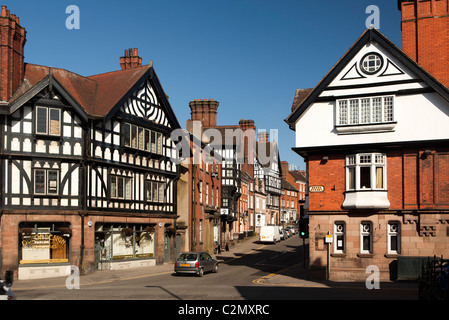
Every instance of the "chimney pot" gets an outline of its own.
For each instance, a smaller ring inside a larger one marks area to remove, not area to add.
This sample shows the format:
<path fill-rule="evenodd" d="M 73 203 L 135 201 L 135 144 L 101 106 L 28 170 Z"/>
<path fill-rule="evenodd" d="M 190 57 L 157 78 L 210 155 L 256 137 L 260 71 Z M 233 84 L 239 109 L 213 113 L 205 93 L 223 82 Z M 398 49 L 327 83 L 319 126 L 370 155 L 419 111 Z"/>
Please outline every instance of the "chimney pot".
<path fill-rule="evenodd" d="M 1 15 L 2 17 L 6 17 L 7 15 L 7 7 L 3 5 L 1 7 Z"/>

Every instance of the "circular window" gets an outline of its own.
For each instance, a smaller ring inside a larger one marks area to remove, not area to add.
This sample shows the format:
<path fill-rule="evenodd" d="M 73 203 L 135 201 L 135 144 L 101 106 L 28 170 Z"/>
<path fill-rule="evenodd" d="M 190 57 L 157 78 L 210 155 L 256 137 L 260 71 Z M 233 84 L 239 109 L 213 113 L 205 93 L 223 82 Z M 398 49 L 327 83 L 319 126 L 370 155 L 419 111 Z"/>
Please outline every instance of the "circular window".
<path fill-rule="evenodd" d="M 370 75 L 377 73 L 382 67 L 383 65 L 383 59 L 379 54 L 375 53 L 367 53 L 369 54 L 365 55 L 361 61 L 361 68 L 364 73 Z"/>

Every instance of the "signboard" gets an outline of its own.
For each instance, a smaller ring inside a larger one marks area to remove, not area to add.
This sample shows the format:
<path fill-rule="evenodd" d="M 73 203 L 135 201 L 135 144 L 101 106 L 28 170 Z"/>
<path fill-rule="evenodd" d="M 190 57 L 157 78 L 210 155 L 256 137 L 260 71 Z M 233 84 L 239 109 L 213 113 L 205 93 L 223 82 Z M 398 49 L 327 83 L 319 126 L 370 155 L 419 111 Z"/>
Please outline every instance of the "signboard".
<path fill-rule="evenodd" d="M 329 244 L 333 242 L 333 236 L 331 235 L 326 235 L 325 239 L 325 243 L 329 243 Z"/>
<path fill-rule="evenodd" d="M 309 188 L 309 192 L 315 193 L 318 192 L 324 192 L 324 186 L 310 186 Z"/>
<path fill-rule="evenodd" d="M 223 208 L 220 209 L 220 214 L 223 215 L 228 215 L 229 213 L 229 209 Z"/>

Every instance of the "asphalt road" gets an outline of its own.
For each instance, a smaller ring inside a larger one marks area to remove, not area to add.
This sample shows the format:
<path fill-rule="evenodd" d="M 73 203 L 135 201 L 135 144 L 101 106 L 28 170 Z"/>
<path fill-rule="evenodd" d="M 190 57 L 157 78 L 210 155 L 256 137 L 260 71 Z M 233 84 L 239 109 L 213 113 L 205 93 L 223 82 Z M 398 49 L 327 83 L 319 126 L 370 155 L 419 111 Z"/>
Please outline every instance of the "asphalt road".
<path fill-rule="evenodd" d="M 168 300 L 177 302 L 176 306 L 180 305 L 181 301 L 194 301 L 200 303 L 206 300 L 215 300 L 224 302 L 237 301 L 253 301 L 271 303 L 276 301 L 321 300 L 337 299 L 342 300 L 386 300 L 417 299 L 416 291 L 406 288 L 387 287 L 382 290 L 367 290 L 365 286 L 349 285 L 340 285 L 333 287 L 312 287 L 265 284 L 259 280 L 271 275 L 280 273 L 284 270 L 293 270 L 300 269 L 303 264 L 303 250 L 302 241 L 298 236 L 294 237 L 273 245 L 262 245 L 248 254 L 244 255 L 237 259 L 229 259 L 223 258 L 224 262 L 220 264 L 218 273 L 205 274 L 202 278 L 189 275 L 177 276 L 171 271 L 147 276 L 143 275 L 125 280 L 120 279 L 88 283 L 83 283 L 79 290 L 69 290 L 63 286 L 34 289 L 22 289 L 16 293 L 19 300 L 119 300 L 123 301 L 136 300 L 155 301 Z M 291 303 L 287 306 L 296 307 L 295 303 Z"/>

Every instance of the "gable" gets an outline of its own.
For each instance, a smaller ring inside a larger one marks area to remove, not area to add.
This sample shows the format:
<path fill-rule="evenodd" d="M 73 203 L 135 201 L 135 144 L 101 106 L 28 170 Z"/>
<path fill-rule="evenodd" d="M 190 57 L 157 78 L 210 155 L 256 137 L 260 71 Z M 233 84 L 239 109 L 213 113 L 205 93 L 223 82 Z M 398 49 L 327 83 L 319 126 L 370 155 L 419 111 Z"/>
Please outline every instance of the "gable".
<path fill-rule="evenodd" d="M 422 88 L 427 87 L 429 91 L 437 92 L 444 99 L 449 102 L 449 90 L 402 51 L 384 36 L 377 29 L 368 29 L 362 35 L 347 52 L 328 73 L 307 96 L 298 107 L 295 108 L 285 121 L 289 124 L 290 128 L 294 130 L 294 124 L 303 113 L 306 112 L 312 103 L 318 101 L 320 96 L 337 97 L 339 93 L 335 93 L 327 94 L 322 92 L 338 89 L 352 89 L 359 88 L 363 92 L 369 92 L 374 90 L 366 89 L 371 87 L 409 83 L 425 83 Z M 373 75 L 367 75 L 362 72 L 360 66 L 361 58 L 369 52 L 381 53 L 385 55 L 384 63 L 380 71 Z M 393 88 L 392 91 L 396 90 L 400 91 L 405 88 Z M 405 89 L 411 89 L 407 85 Z"/>
<path fill-rule="evenodd" d="M 415 141 L 449 139 L 449 132 L 445 128 L 449 127 L 449 90 L 440 83 L 406 55 L 375 29 L 369 29 L 361 37 L 285 121 L 296 131 L 296 148 L 305 148 Z"/>
<path fill-rule="evenodd" d="M 133 92 L 122 106 L 120 109 L 120 112 L 137 117 L 142 118 L 146 120 L 151 121 L 159 125 L 171 128 L 171 124 L 169 123 L 169 119 L 165 111 L 165 109 L 162 105 L 160 100 L 149 80 L 147 80 L 141 84 L 139 88 L 133 91 Z"/>

